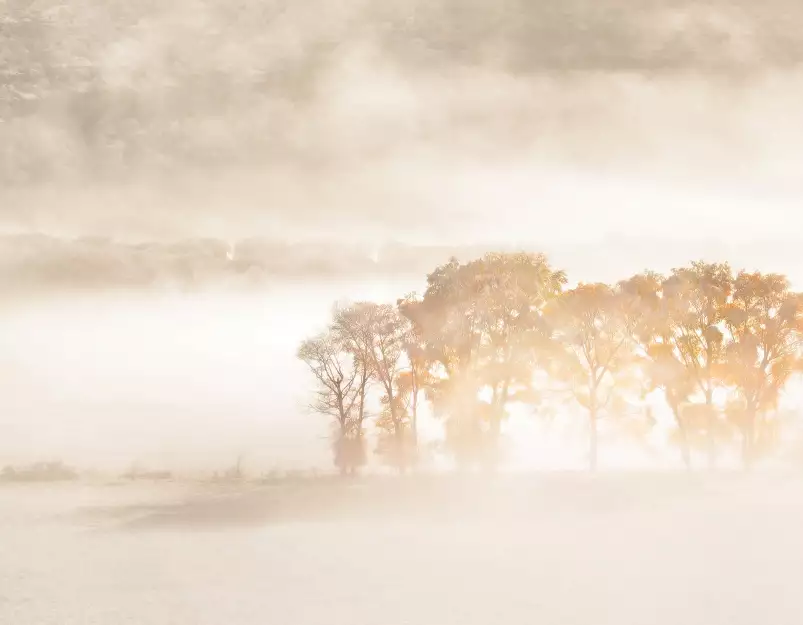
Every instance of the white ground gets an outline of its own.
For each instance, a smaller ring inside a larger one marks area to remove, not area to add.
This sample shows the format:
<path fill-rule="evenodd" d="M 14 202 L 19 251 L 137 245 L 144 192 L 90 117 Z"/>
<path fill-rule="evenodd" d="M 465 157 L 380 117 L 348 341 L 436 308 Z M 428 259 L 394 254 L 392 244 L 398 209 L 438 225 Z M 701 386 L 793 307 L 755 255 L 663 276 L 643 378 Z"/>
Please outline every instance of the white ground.
<path fill-rule="evenodd" d="M 553 624 L 602 625 L 799 625 L 803 607 L 803 479 L 789 475 L 636 475 L 521 477 L 473 480 L 455 478 L 371 479 L 347 485 L 336 483 L 230 489 L 172 485 L 126 485 L 0 486 L 0 623 L 7 625 L 465 625 Z"/>

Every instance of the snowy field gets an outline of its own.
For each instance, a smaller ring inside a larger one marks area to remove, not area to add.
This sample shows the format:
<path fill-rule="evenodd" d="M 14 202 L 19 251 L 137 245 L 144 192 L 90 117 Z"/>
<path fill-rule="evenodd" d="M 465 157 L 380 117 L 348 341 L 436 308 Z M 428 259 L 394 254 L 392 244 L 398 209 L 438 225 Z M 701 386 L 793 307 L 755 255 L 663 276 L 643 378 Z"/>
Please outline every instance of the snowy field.
<path fill-rule="evenodd" d="M 567 475 L 483 478 L 369 478 L 348 484 L 330 481 L 281 486 L 225 487 L 182 485 L 0 485 L 0 623 L 18 625 L 467 625 L 478 624 L 677 625 L 799 625 L 803 606 L 803 479 L 790 475 Z"/>

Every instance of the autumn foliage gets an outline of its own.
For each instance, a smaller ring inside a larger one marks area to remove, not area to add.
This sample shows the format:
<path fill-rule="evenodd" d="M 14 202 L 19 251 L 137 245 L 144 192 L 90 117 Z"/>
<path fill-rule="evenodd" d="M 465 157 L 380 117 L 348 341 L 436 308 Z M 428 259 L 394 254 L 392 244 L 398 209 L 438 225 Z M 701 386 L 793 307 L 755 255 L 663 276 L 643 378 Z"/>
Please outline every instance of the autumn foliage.
<path fill-rule="evenodd" d="M 370 421 L 379 431 L 377 450 L 387 463 L 403 472 L 415 466 L 421 454 L 417 424 L 423 406 L 444 423 L 445 449 L 458 467 L 492 469 L 504 462 L 501 442 L 503 425 L 513 404 L 526 405 L 535 420 L 557 401 L 565 411 L 582 416 L 588 435 L 588 467 L 597 469 L 600 423 L 638 419 L 642 439 L 654 422 L 644 397 L 657 392 L 673 417 L 674 429 L 670 440 L 677 444 L 683 464 L 690 469 L 695 452 L 705 456 L 710 467 L 716 466 L 719 448 L 738 446 L 745 467 L 769 455 L 778 437 L 778 403 L 790 378 L 800 369 L 802 323 L 800 294 L 792 291 L 784 275 L 732 271 L 728 264 L 695 262 L 664 275 L 648 271 L 613 284 L 577 284 L 570 287 L 566 276 L 539 253 L 489 254 L 463 264 L 454 258 L 430 272 L 424 294 L 403 296 L 396 304 L 361 302 L 335 308 L 329 328 L 301 345 L 298 355 L 309 367 L 318 386 L 312 408 L 332 417 L 336 426 L 335 463 L 345 473 L 351 473 L 367 459 L 365 428 Z"/>

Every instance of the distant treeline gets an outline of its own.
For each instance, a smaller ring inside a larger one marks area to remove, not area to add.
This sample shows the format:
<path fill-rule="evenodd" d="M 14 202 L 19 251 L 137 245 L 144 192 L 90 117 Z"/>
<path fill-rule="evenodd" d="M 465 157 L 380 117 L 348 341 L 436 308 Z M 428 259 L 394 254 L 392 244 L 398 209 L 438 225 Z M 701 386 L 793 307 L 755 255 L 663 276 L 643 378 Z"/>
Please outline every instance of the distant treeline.
<path fill-rule="evenodd" d="M 278 239 L 256 238 L 227 241 L 209 238 L 184 239 L 175 241 L 128 243 L 100 237 L 63 238 L 32 234 L 0 236 L 0 284 L 17 291 L 87 288 L 139 287 L 157 285 L 192 288 L 225 284 L 259 285 L 294 278 L 318 279 L 387 278 L 397 275 L 419 274 L 427 262 L 448 257 L 454 247 L 421 247 L 391 244 L 373 250 L 367 246 L 349 245 L 336 240 L 289 242 Z"/>
<path fill-rule="evenodd" d="M 447 447 L 460 467 L 496 467 L 503 462 L 500 445 L 502 425 L 514 406 L 525 406 L 535 419 L 556 409 L 583 415 L 588 426 L 588 464 L 596 469 L 599 425 L 628 428 L 643 440 L 655 424 L 645 396 L 657 390 L 674 418 L 674 443 L 687 467 L 691 467 L 695 449 L 707 456 L 709 466 L 716 466 L 719 449 L 737 447 L 746 467 L 776 450 L 780 420 L 779 403 L 786 385 L 801 369 L 803 329 L 803 296 L 791 290 L 785 275 L 734 270 L 726 263 L 694 262 L 663 275 L 648 270 L 612 284 L 592 283 L 570 287 L 566 273 L 554 268 L 542 253 L 490 253 L 467 263 L 453 259 L 429 272 L 424 295 L 404 295 L 395 305 L 369 302 L 335 306 L 330 325 L 321 333 L 304 341 L 298 351 L 317 384 L 311 408 L 333 418 L 335 464 L 348 475 L 366 462 L 366 427 L 370 422 L 379 430 L 379 454 L 399 471 L 414 467 L 419 460 L 418 419 L 425 408 L 444 421 Z"/>
<path fill-rule="evenodd" d="M 418 281 L 432 267 L 454 257 L 479 257 L 501 246 L 492 244 L 460 245 L 428 245 L 397 242 L 350 242 L 334 237 L 293 241 L 281 238 L 259 237 L 226 240 L 200 237 L 174 240 L 129 242 L 98 236 L 71 238 L 34 234 L 0 235 L 0 281 L 11 298 L 18 293 L 74 289 L 163 287 L 187 289 L 230 285 L 248 287 L 260 287 L 284 280 L 390 280 L 400 278 Z M 669 267 L 685 258 L 706 255 L 729 258 L 736 256 L 738 244 L 727 239 L 690 241 L 645 237 L 607 236 L 594 243 L 555 244 L 548 246 L 531 245 L 549 251 L 550 256 L 570 262 L 571 273 L 591 274 L 594 280 L 606 280 L 619 274 L 623 267 L 639 267 L 648 257 L 654 265 Z M 777 266 L 797 247 L 793 239 L 755 240 L 746 248 L 738 248 L 738 258 L 751 264 Z M 800 276 L 800 267 L 787 264 L 790 274 Z"/>

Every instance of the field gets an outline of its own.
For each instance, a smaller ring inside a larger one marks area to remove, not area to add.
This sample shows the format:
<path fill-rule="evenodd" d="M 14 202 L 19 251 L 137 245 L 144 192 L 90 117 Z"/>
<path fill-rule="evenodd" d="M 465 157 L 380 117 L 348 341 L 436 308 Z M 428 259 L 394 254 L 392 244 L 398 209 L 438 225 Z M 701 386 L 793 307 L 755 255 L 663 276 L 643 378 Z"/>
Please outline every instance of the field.
<path fill-rule="evenodd" d="M 321 479 L 275 485 L 121 484 L 0 485 L 0 622 L 18 625 L 164 625 L 363 625 L 578 624 L 741 625 L 798 623 L 803 607 L 800 585 L 803 560 L 803 495 L 798 474 L 720 475 L 639 474 L 557 474 L 540 476 L 367 478 L 354 481 Z"/>

